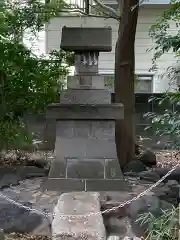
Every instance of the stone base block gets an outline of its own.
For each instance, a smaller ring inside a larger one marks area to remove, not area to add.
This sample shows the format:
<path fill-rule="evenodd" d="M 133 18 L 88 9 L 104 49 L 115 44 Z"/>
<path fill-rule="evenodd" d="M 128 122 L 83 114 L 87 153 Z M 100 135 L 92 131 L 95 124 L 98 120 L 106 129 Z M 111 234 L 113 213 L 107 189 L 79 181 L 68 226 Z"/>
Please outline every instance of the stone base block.
<path fill-rule="evenodd" d="M 112 49 L 112 29 L 109 27 L 105 28 L 105 27 L 101 28 L 77 27 L 68 27 L 64 26 L 62 29 L 61 48 L 66 51 L 72 51 L 85 52 L 83 51 L 92 52 L 102 52 L 100 51 L 106 52 L 110 52 Z"/>
<path fill-rule="evenodd" d="M 48 180 L 43 185 L 41 188 L 42 191 L 47 191 L 45 190 L 52 191 L 65 192 L 80 191 L 84 191 L 85 189 L 85 181 L 80 179 L 75 179 L 57 178 L 48 178 Z"/>
<path fill-rule="evenodd" d="M 97 75 L 86 75 L 88 76 L 84 75 L 80 76 L 78 75 L 74 75 L 76 76 L 68 76 L 67 79 L 67 88 L 72 89 L 90 89 L 88 88 L 95 89 L 101 89 L 101 90 L 105 88 L 104 77 L 105 76 Z"/>
<path fill-rule="evenodd" d="M 102 180 L 96 179 L 91 180 L 90 179 L 86 180 L 86 191 L 102 191 L 100 192 L 107 191 L 126 191 L 130 190 L 130 187 L 129 187 L 127 182 L 123 179 L 116 179 L 110 180 L 106 179 Z"/>
<path fill-rule="evenodd" d="M 106 240 L 106 233 L 105 228 L 103 223 L 103 219 L 101 214 L 89 216 L 86 215 L 97 213 L 100 212 L 100 207 L 99 194 L 90 192 L 73 192 L 71 193 L 67 193 L 60 196 L 57 204 L 54 210 L 55 216 L 52 223 L 52 240 L 59 240 L 63 239 L 70 240 L 80 239 L 97 240 Z M 73 215 L 73 218 L 67 219 L 62 217 L 66 215 Z"/>
<path fill-rule="evenodd" d="M 123 174 L 118 163 L 117 159 L 109 159 L 103 158 L 99 159 L 93 158 L 89 158 L 84 159 L 78 158 L 67 158 L 59 157 L 61 158 L 56 157 L 53 161 L 49 172 L 49 177 L 52 178 L 66 178 L 79 179 L 105 179 L 109 180 L 114 179 L 123 179 Z"/>
<path fill-rule="evenodd" d="M 110 104 L 111 102 L 111 94 L 108 89 L 104 90 L 96 89 L 91 89 L 87 90 L 81 89 L 69 89 L 61 93 L 60 98 L 60 102 L 63 104 L 83 104 Z"/>
<path fill-rule="evenodd" d="M 86 180 L 80 179 L 58 178 L 49 178 L 42 188 L 43 188 L 42 191 L 48 190 L 49 191 L 69 192 L 76 191 L 84 191 L 88 192 L 95 191 L 99 192 L 110 191 L 127 191 L 131 190 L 131 189 L 128 184 L 124 179 L 117 179 L 109 180 L 105 179 L 103 180 L 95 179 L 89 180 L 91 179 Z"/>
<path fill-rule="evenodd" d="M 48 106 L 47 111 L 47 119 L 66 120 L 64 119 L 75 120 L 110 120 L 123 119 L 124 117 L 124 108 L 122 104 L 121 103 L 107 104 L 95 104 L 97 105 L 89 104 L 69 104 L 53 103 Z"/>

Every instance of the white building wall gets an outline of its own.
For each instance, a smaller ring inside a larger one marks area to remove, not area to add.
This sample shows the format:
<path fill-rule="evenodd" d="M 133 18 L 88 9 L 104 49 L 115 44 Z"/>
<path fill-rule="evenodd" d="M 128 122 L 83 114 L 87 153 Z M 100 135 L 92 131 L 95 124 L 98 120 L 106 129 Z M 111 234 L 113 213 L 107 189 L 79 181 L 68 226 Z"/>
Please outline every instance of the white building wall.
<path fill-rule="evenodd" d="M 46 52 L 46 46 L 45 42 L 46 34 L 44 30 L 43 30 L 40 32 L 36 34 L 36 36 L 29 31 L 27 29 L 24 33 L 23 41 L 25 45 L 29 48 L 31 48 L 33 53 L 38 56 L 42 55 L 43 53 L 43 56 Z"/>
<path fill-rule="evenodd" d="M 30 29 L 26 29 L 23 36 L 23 41 L 26 46 L 31 49 L 34 54 L 38 56 L 39 56 L 43 54 L 43 56 L 46 52 L 46 43 L 45 45 L 46 33 L 44 28 L 42 31 L 36 33 L 36 35 L 31 32 Z M 28 0 L 23 0 L 22 3 L 26 5 L 27 1 Z M 41 0 L 42 3 L 46 1 L 45 0 Z"/>
<path fill-rule="evenodd" d="M 114 70 L 114 55 L 118 29 L 118 23 L 116 20 L 112 19 L 95 18 L 83 16 L 84 17 L 74 16 L 65 16 L 53 19 L 47 27 L 46 48 L 48 53 L 52 50 L 60 48 L 61 32 L 63 26 L 74 27 L 103 27 L 112 26 L 112 43 L 113 45 L 112 52 L 106 53 L 100 53 L 99 66 L 100 72 L 113 74 Z M 147 49 L 150 49 L 153 45 L 153 40 L 149 36 L 149 29 L 159 16 L 163 13 L 164 9 L 162 8 L 150 8 L 143 7 L 140 9 L 137 28 L 135 47 L 136 51 L 136 73 L 147 73 L 152 66 L 153 51 L 147 52 Z M 161 75 L 166 69 L 168 67 L 176 62 L 175 58 L 173 57 L 172 53 L 166 53 L 162 58 L 158 60 L 159 69 L 154 78 L 153 92 L 163 92 L 169 88 L 169 81 L 167 77 L 162 79 Z M 176 31 L 176 27 L 172 25 L 172 31 Z"/>

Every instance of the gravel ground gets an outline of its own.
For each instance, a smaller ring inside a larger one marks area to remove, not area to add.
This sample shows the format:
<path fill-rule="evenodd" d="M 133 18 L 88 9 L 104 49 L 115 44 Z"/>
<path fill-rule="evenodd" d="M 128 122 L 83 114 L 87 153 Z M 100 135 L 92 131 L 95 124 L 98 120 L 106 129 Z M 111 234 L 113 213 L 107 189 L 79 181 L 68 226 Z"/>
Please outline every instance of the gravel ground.
<path fill-rule="evenodd" d="M 14 151 L 10 151 L 8 152 L 3 152 L 0 156 L 1 157 L 0 161 L 0 165 L 8 166 L 21 165 L 29 165 L 31 162 L 32 166 L 38 159 L 43 159 L 46 161 L 50 162 L 53 160 L 54 156 L 53 152 L 52 151 L 44 152 L 35 152 L 31 153 Z M 171 167 L 175 165 L 179 162 L 180 162 L 180 153 L 178 154 L 176 154 L 179 152 L 172 150 L 164 150 L 160 151 L 155 151 L 157 158 L 157 162 L 159 167 Z"/>
<path fill-rule="evenodd" d="M 46 236 L 35 236 L 23 234 L 12 233 L 10 234 L 6 234 L 5 236 L 5 240 L 51 240 L 51 238 Z"/>
<path fill-rule="evenodd" d="M 164 151 L 160 151 L 156 152 L 157 159 L 157 163 L 158 167 L 167 168 L 165 167 L 170 167 L 170 168 L 178 164 L 178 163 L 180 164 L 180 152 L 176 151 L 168 150 L 162 150 Z M 178 166 L 180 167 L 180 165 Z"/>

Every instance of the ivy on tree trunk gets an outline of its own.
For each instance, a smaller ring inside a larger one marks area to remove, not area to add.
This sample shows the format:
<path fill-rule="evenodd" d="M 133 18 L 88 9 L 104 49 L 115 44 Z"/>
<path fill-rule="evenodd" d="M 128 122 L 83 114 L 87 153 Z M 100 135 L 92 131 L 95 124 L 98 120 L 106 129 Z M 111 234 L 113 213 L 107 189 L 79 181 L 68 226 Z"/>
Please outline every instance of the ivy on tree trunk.
<path fill-rule="evenodd" d="M 135 91 L 134 87 L 135 75 L 135 38 L 139 7 L 139 0 L 119 0 L 119 5 L 121 12 L 121 20 L 119 24 L 118 35 L 115 52 L 115 102 L 124 104 L 124 119 L 116 121 L 116 141 L 117 153 L 119 161 L 120 166 L 122 169 L 133 158 L 135 150 L 135 121 L 134 117 L 135 109 Z"/>

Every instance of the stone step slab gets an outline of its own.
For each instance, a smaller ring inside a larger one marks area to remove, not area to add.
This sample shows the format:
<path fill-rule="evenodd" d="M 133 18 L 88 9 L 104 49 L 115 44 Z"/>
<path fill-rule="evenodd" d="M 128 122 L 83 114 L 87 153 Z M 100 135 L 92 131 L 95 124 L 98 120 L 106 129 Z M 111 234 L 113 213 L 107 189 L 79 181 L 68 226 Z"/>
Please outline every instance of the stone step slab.
<path fill-rule="evenodd" d="M 106 231 L 103 223 L 103 219 L 101 214 L 83 217 L 75 217 L 70 219 L 61 217 L 64 215 L 87 215 L 90 213 L 95 213 L 100 212 L 100 207 L 99 194 L 94 192 L 68 192 L 70 193 L 65 193 L 60 196 L 56 206 L 54 210 L 54 218 L 52 224 L 52 240 L 60 240 L 64 239 L 69 240 L 78 240 L 82 239 L 93 240 L 106 240 Z"/>

